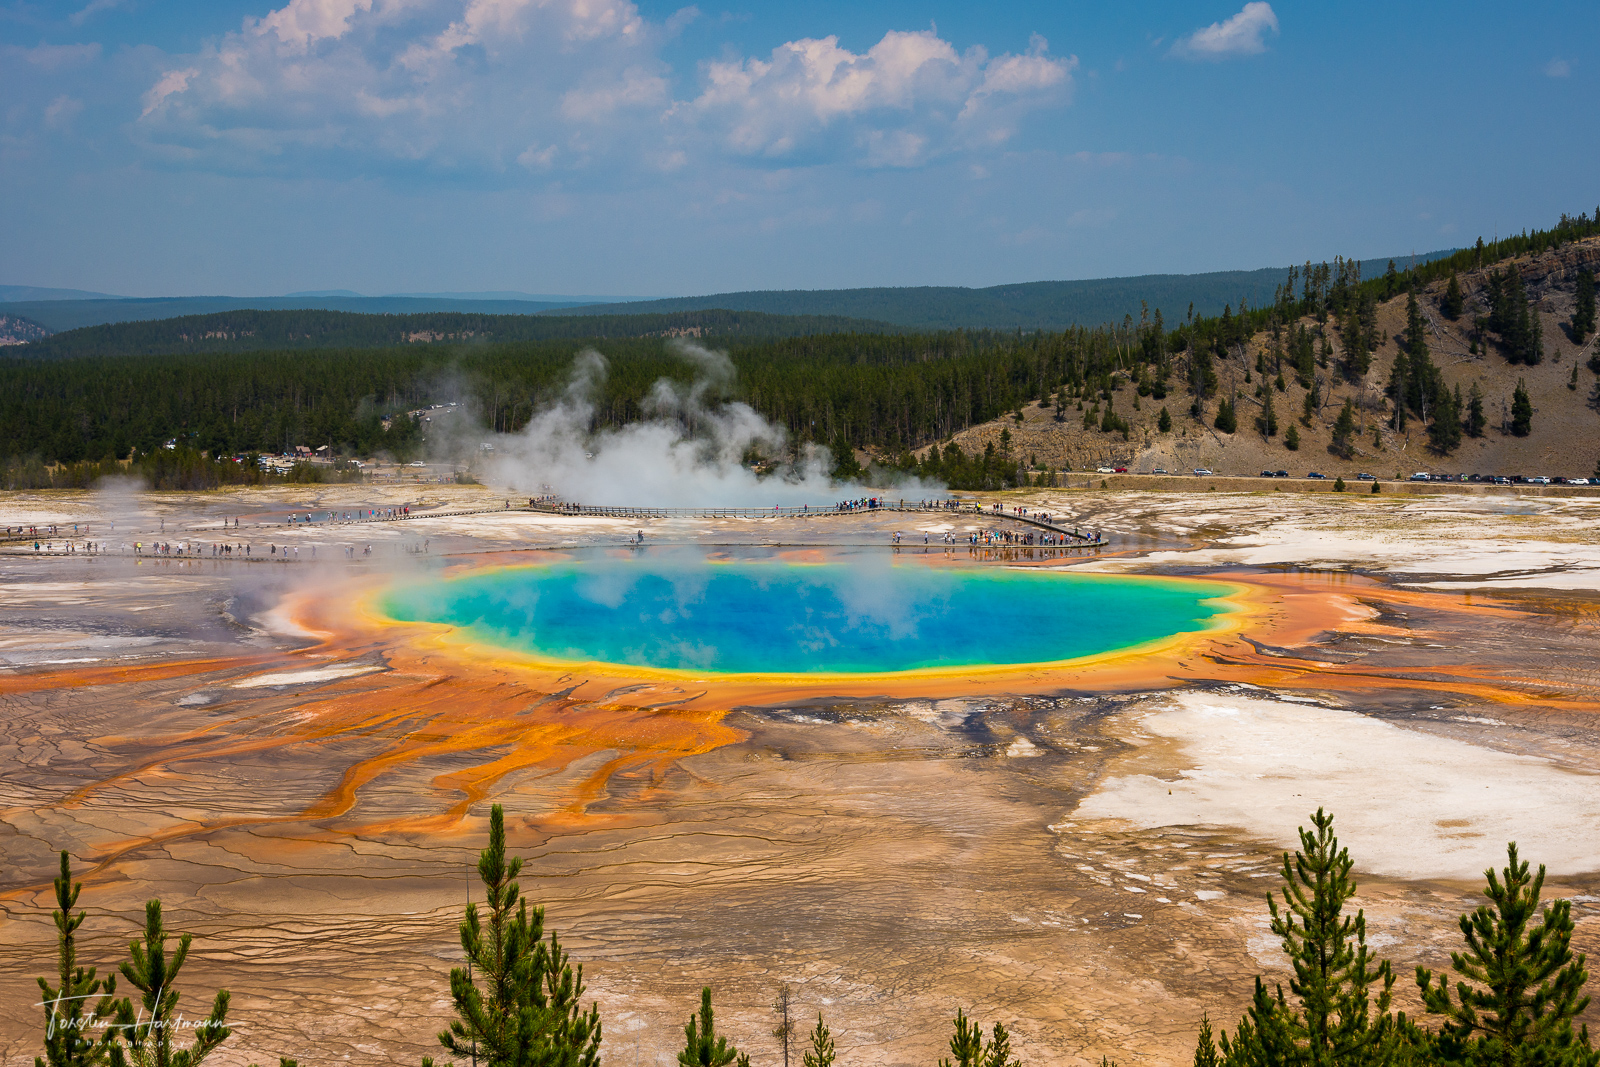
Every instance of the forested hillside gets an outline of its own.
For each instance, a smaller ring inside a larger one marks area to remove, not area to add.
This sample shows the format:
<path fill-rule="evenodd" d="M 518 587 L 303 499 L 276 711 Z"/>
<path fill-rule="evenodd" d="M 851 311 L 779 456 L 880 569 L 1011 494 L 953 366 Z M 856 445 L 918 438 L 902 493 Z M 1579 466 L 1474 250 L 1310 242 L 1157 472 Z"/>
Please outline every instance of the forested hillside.
<path fill-rule="evenodd" d="M 717 336 L 739 373 L 720 399 L 743 399 L 789 432 L 792 443 L 818 442 L 833 448 L 842 475 L 852 473 L 861 451 L 959 487 L 1000 488 L 1083 454 L 1151 455 L 1212 441 L 1246 463 L 1300 449 L 1344 459 L 1385 452 L 1414 467 L 1425 449 L 1446 458 L 1469 441 L 1587 442 L 1595 439 L 1585 404 L 1600 407 L 1599 358 L 1583 366 L 1558 339 L 1579 347 L 1593 336 L 1593 269 L 1600 264 L 1600 224 L 1586 214 L 1405 271 L 1393 267 L 1370 279 L 1348 260 L 1293 271 L 1261 307 L 1169 321 L 1160 310 L 1110 326 L 1034 332 L 818 333 L 787 337 Z M 644 396 L 659 377 L 687 380 L 694 371 L 663 338 L 611 335 L 520 340 L 473 336 L 467 344 L 410 343 L 370 349 L 301 347 L 239 353 L 198 351 L 132 357 L 27 345 L 0 359 L 0 462 L 68 463 L 148 453 L 168 442 L 217 455 L 327 444 L 335 454 L 410 456 L 449 445 L 427 439 L 404 412 L 455 400 L 490 431 L 514 432 L 565 388 L 576 352 L 595 346 L 611 363 L 596 399 L 596 426 L 616 425 L 642 418 Z M 531 319 L 580 334 L 612 322 L 633 331 L 684 319 Z M 1077 453 L 1042 450 L 1043 436 L 1069 427 Z M 427 317 L 431 329 L 464 331 L 462 319 Z M 235 345 L 237 338 L 192 336 L 189 345 Z M 346 328 L 347 316 L 331 319 L 330 332 Z"/>
<path fill-rule="evenodd" d="M 577 351 L 594 346 L 610 360 L 610 372 L 597 397 L 597 425 L 618 425 L 641 418 L 641 402 L 657 378 L 690 379 L 694 370 L 658 337 L 484 344 L 456 350 L 443 346 L 331 351 L 0 359 L 0 456 L 36 455 L 55 463 L 148 451 L 174 438 L 212 452 L 280 451 L 293 444 L 329 444 L 342 453 L 413 452 L 421 445 L 402 418 L 383 430 L 383 417 L 436 402 L 462 400 L 491 430 L 520 430 L 536 408 L 564 389 Z M 1097 351 L 1111 343 L 1111 334 L 1076 331 L 1047 340 L 974 332 L 933 335 L 832 334 L 727 344 L 739 375 L 734 394 L 785 425 L 798 441 L 842 439 L 897 449 L 992 418 L 1038 391 L 1066 350 Z"/>
<path fill-rule="evenodd" d="M 28 346 L 27 354 L 36 357 L 145 355 L 287 349 L 386 347 L 396 345 L 539 341 L 559 339 L 682 336 L 714 338 L 781 337 L 840 332 L 877 332 L 896 329 L 885 324 L 820 316 L 784 316 L 716 310 L 657 314 L 588 316 L 577 318 L 544 318 L 527 315 L 490 315 L 447 313 L 377 315 L 317 310 L 239 310 L 213 314 L 92 326 L 56 334 Z"/>
<path fill-rule="evenodd" d="M 1225 307 L 1261 306 L 1272 301 L 1287 273 L 1286 267 L 1189 275 L 1167 274 L 1116 278 L 1010 284 L 978 289 L 945 286 L 830 290 L 754 291 L 605 305 L 540 313 L 553 317 L 602 313 L 674 312 L 713 307 L 791 315 L 835 315 L 878 320 L 921 330 L 998 329 L 1050 330 L 1115 323 L 1145 307 L 1186 314 L 1191 305 L 1196 316 L 1218 316 Z M 1367 277 L 1384 269 L 1385 259 L 1360 264 Z M 1415 258 L 1419 265 L 1451 253 L 1435 252 Z"/>
<path fill-rule="evenodd" d="M 1038 468 L 1185 472 L 1204 467 L 1223 475 L 1252 475 L 1261 470 L 1320 471 L 1329 481 L 1364 472 L 1389 481 L 1423 471 L 1439 475 L 1594 477 L 1600 472 L 1600 355 L 1595 332 L 1595 272 L 1600 270 L 1600 229 L 1585 215 L 1552 229 L 1465 252 L 1439 267 L 1351 284 L 1349 271 L 1315 269 L 1297 296 L 1244 316 L 1223 316 L 1171 357 L 1169 368 L 1148 361 L 1090 383 L 1071 383 L 1008 417 L 964 430 L 951 442 L 964 456 L 992 452 L 1024 467 L 1021 477 Z M 922 467 L 936 466 L 940 456 L 925 451 Z"/>

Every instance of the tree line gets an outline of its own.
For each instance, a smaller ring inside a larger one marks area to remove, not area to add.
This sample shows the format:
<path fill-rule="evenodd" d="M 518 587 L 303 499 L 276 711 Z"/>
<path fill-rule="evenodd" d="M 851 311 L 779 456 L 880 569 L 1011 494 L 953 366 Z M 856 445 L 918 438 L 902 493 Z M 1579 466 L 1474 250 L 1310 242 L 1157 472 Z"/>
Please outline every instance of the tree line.
<path fill-rule="evenodd" d="M 1271 926 L 1291 967 L 1288 987 L 1256 977 L 1251 1003 L 1231 1034 L 1201 1018 L 1194 1067 L 1600 1067 L 1586 1025 L 1575 1025 L 1589 1004 L 1585 957 L 1572 951 L 1571 901 L 1541 902 L 1545 868 L 1533 874 L 1512 842 L 1504 869 L 1486 871 L 1485 903 L 1459 920 L 1465 947 L 1451 956 L 1454 979 L 1419 965 L 1415 977 L 1424 1011 L 1420 1022 L 1393 1010 L 1395 969 L 1367 946 L 1364 912 L 1347 910 L 1357 890 L 1352 859 L 1333 833 L 1333 817 L 1319 808 L 1293 856 L 1283 853 L 1279 894 L 1266 894 Z M 517 882 L 522 860 L 507 857 L 503 807 L 491 809 L 489 842 L 477 862 L 485 907 L 469 902 L 458 932 L 467 965 L 451 969 L 448 984 L 453 1017 L 437 1039 L 449 1054 L 482 1067 L 599 1067 L 604 1027 L 596 1004 L 583 1008 L 583 971 L 546 927 L 543 907 L 529 908 Z M 53 916 L 58 933 L 56 984 L 39 977 L 45 1020 L 44 1054 L 35 1067 L 126 1067 L 126 1063 L 196 1067 L 229 1037 L 230 991 L 218 990 L 204 1019 L 181 1028 L 179 977 L 193 938 L 183 934 L 170 952 L 159 899 L 146 904 L 144 931 L 116 970 L 138 996 L 116 998 L 117 974 L 102 978 L 78 961 L 77 931 L 86 913 L 72 914 L 81 890 L 62 851 Z M 987 1031 L 958 1007 L 941 1067 L 1022 1067 L 1003 1023 Z M 717 1028 L 710 985 L 684 1027 L 679 1067 L 750 1067 L 751 1056 Z M 803 1067 L 831 1067 L 837 1056 L 834 1037 L 821 1012 L 802 1056 Z M 787 1066 L 793 1033 L 790 990 L 785 986 L 774 1005 L 780 1024 L 773 1032 Z"/>
<path fill-rule="evenodd" d="M 1268 345 L 1258 359 L 1263 434 L 1277 434 L 1269 380 L 1281 391 L 1287 374 L 1307 390 L 1303 423 L 1321 402 L 1318 367 L 1333 367 L 1351 381 L 1366 377 L 1379 341 L 1375 312 L 1380 301 L 1408 293 L 1408 323 L 1387 389 L 1396 429 L 1413 417 L 1425 422 L 1436 450 L 1445 452 L 1483 429 L 1482 397 L 1447 395 L 1427 350 L 1426 327 L 1415 292 L 1430 279 L 1449 278 L 1445 314 L 1463 313 L 1457 269 L 1475 268 L 1600 232 L 1586 213 L 1557 226 L 1486 244 L 1402 272 L 1392 262 L 1382 277 L 1362 278 L 1359 261 L 1341 259 L 1292 269 L 1265 307 L 1227 306 L 1215 318 L 1193 314 L 1169 324 L 1159 307 L 1102 327 L 1044 331 L 955 330 L 926 333 L 818 332 L 776 337 L 719 337 L 738 374 L 709 396 L 713 403 L 741 399 L 788 432 L 792 446 L 828 445 L 848 473 L 858 447 L 958 488 L 998 488 L 1021 480 L 1020 457 L 951 453 L 948 441 L 961 430 L 1011 414 L 1032 402 L 1085 407 L 1084 427 L 1129 437 L 1127 392 L 1162 405 L 1162 425 L 1171 426 L 1168 396 L 1186 395 L 1190 416 L 1237 431 L 1237 397 L 1221 387 L 1217 362 L 1238 358 L 1251 338 L 1266 332 Z M 593 430 L 644 419 L 646 396 L 659 378 L 687 381 L 695 373 L 663 337 L 575 336 L 541 340 L 252 351 L 0 356 L 0 468 L 127 461 L 172 445 L 215 460 L 254 452 L 279 453 L 302 443 L 348 457 L 383 453 L 404 461 L 441 446 L 408 411 L 459 400 L 483 428 L 514 433 L 566 389 L 575 354 L 592 347 L 606 355 L 610 372 L 594 394 Z M 1542 357 L 1538 317 L 1516 269 L 1490 272 L 1489 309 L 1472 344 L 1496 343 L 1511 362 L 1535 363 Z M 1583 274 L 1573 335 L 1593 331 L 1593 275 Z M 1526 434 L 1532 415 L 1524 391 L 1508 429 Z M 335 315 L 327 311 L 234 314 Z M 911 453 L 944 442 L 919 460 Z"/>
<path fill-rule="evenodd" d="M 716 309 L 650 314 L 577 314 L 558 316 L 448 312 L 377 314 L 315 309 L 262 310 L 241 309 L 160 319 L 125 321 L 77 328 L 32 341 L 26 348 L 29 357 L 106 356 L 295 349 L 385 347 L 400 344 L 443 344 L 454 346 L 474 343 L 681 335 L 714 338 L 782 337 L 822 333 L 895 331 L 889 324 L 829 315 L 784 315 Z"/>

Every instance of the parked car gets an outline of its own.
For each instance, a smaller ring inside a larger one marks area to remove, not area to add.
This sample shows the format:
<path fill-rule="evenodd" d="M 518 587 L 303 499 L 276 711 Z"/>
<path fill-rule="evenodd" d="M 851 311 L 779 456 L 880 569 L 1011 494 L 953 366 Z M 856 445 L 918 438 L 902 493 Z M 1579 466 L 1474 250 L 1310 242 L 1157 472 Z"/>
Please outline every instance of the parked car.
<path fill-rule="evenodd" d="M 1266 478 L 1270 478 L 1274 476 L 1272 470 L 1262 470 L 1260 473 L 1260 477 Z"/>
<path fill-rule="evenodd" d="M 1409 481 L 1420 482 L 1426 482 L 1431 480 L 1431 475 L 1427 472 L 1415 472 L 1410 477 Z"/>
<path fill-rule="evenodd" d="M 1309 479 L 1325 480 L 1327 476 L 1319 472 L 1311 471 L 1305 476 Z"/>
<path fill-rule="evenodd" d="M 1273 477 L 1280 478 L 1286 478 L 1290 477 L 1288 470 L 1279 470 L 1273 473 Z"/>
<path fill-rule="evenodd" d="M 1534 476 L 1525 480 L 1530 484 L 1547 485 L 1551 484 L 1551 480 L 1549 477 L 1541 476 Z"/>
<path fill-rule="evenodd" d="M 1101 466 L 1097 468 L 1096 473 L 1106 474 L 1117 473 L 1113 468 Z"/>
<path fill-rule="evenodd" d="M 1361 472 L 1356 475 L 1356 479 L 1359 481 L 1377 481 L 1376 476 L 1365 472 Z"/>
<path fill-rule="evenodd" d="M 1508 485 L 1512 484 L 1512 479 L 1507 476 L 1493 476 L 1492 480 L 1492 484 L 1499 485 Z"/>
<path fill-rule="evenodd" d="M 1151 473 L 1159 475 L 1164 475 L 1169 472 L 1162 468 L 1157 468 Z"/>
<path fill-rule="evenodd" d="M 1127 473 L 1129 469 L 1125 466 L 1124 466 L 1114 468 L 1114 473 Z"/>
<path fill-rule="evenodd" d="M 1214 472 L 1206 468 L 1195 468 L 1192 473 L 1196 476 L 1212 476 Z"/>

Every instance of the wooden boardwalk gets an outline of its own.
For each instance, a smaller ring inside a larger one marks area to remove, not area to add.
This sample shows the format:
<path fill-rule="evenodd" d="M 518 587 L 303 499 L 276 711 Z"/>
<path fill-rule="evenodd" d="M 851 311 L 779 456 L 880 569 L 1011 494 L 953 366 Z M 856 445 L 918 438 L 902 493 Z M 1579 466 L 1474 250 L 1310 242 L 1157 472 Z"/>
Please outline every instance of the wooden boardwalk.
<path fill-rule="evenodd" d="M 893 513 L 912 513 L 923 516 L 969 519 L 1007 520 L 1051 532 L 1064 539 L 1053 547 L 1076 548 L 1104 547 L 1108 542 L 1100 535 L 1085 535 L 1077 529 L 1014 510 L 986 509 L 968 502 L 953 508 L 940 501 L 880 501 L 874 505 L 850 505 L 755 508 L 727 507 L 672 508 L 582 505 L 548 498 L 534 500 L 528 505 L 511 505 L 508 501 L 496 507 L 435 509 L 285 523 L 246 523 L 246 528 L 318 528 L 391 523 L 413 520 L 496 514 L 533 513 L 590 517 L 641 519 L 780 519 L 847 518 Z M 0 543 L 99 540 L 81 535 L 58 532 L 36 536 L 0 535 Z M 169 534 L 156 535 L 163 540 L 191 541 L 221 533 L 225 541 L 227 528 L 221 531 L 175 529 Z M 41 551 L 37 554 L 66 554 Z M 139 540 L 152 535 L 140 533 Z"/>
<path fill-rule="evenodd" d="M 643 519 L 686 518 L 714 519 L 737 518 L 762 519 L 798 519 L 852 517 L 889 513 L 914 513 L 927 516 L 945 515 L 954 518 L 1006 519 L 1049 531 L 1066 538 L 1063 547 L 1103 547 L 1107 542 L 1101 535 L 1086 536 L 1076 529 L 1013 510 L 990 510 L 969 504 L 951 508 L 943 503 L 898 500 L 881 502 L 874 506 L 858 506 L 743 508 L 716 507 L 694 508 L 664 508 L 585 505 L 557 501 L 535 504 L 530 508 L 520 509 L 558 515 Z"/>

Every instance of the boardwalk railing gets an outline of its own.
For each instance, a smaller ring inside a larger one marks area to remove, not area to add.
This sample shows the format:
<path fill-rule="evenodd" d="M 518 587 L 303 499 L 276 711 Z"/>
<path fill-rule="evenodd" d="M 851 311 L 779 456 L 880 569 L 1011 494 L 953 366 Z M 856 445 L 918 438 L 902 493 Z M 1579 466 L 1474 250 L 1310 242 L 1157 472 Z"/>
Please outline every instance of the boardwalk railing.
<path fill-rule="evenodd" d="M 953 507 L 942 501 L 879 500 L 876 504 L 755 508 L 717 507 L 687 508 L 665 508 L 587 505 L 563 502 L 535 503 L 529 510 L 549 514 L 594 517 L 645 519 L 684 518 L 716 519 L 727 518 L 819 518 L 862 515 L 890 512 L 913 512 L 921 514 L 1007 519 L 1050 531 L 1065 538 L 1071 547 L 1099 547 L 1107 543 L 1100 535 L 1085 535 L 1076 529 L 1040 518 L 1032 514 L 986 509 L 967 502 Z"/>
<path fill-rule="evenodd" d="M 1100 547 L 1108 543 L 1099 534 L 1087 535 L 1074 528 L 1015 510 L 996 510 L 965 501 L 953 507 L 946 501 L 877 500 L 874 504 L 756 508 L 722 507 L 676 508 L 583 505 L 543 497 L 524 505 L 507 502 L 497 507 L 400 511 L 392 513 L 293 521 L 289 526 L 319 527 L 387 523 L 418 519 L 521 512 L 592 517 L 639 519 L 690 518 L 707 519 L 801 519 L 867 515 L 889 512 L 969 518 L 1006 519 L 1052 532 L 1063 539 L 1059 547 Z M 81 535 L 58 533 L 48 535 L 0 537 L 0 541 L 77 541 Z M 164 535 L 187 541 L 211 532 L 198 529 Z M 278 523 L 251 523 L 253 527 L 283 525 Z M 120 537 L 150 536 L 127 533 Z M 338 509 L 330 509 L 338 517 Z"/>

